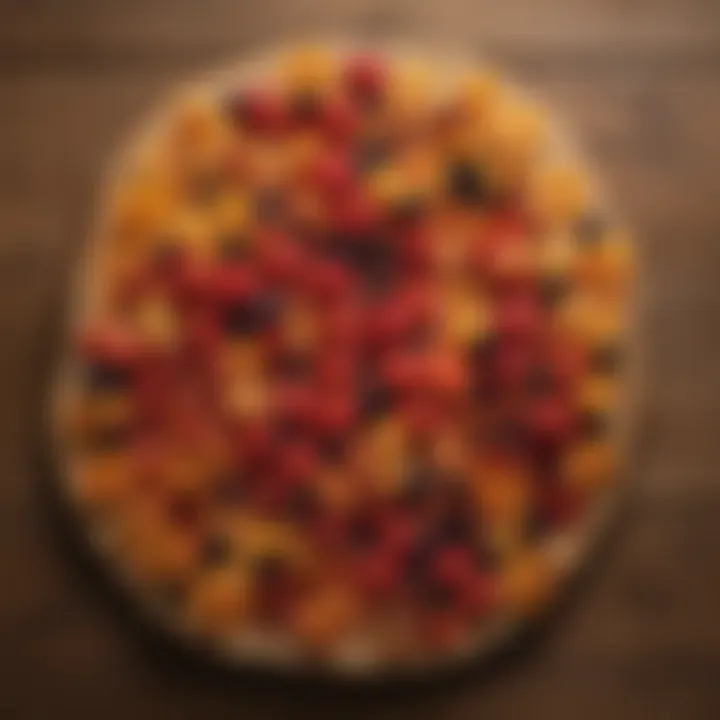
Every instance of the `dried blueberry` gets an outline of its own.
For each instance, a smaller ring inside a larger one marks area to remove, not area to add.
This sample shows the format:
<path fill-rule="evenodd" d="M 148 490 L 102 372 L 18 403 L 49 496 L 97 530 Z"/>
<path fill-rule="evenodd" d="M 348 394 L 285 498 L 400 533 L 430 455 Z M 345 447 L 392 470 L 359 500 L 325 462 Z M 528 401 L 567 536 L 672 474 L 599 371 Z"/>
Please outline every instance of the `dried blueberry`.
<path fill-rule="evenodd" d="M 84 370 L 84 383 L 89 390 L 95 391 L 125 389 L 130 385 L 132 377 L 129 368 L 115 364 L 94 362 L 87 365 Z"/>
<path fill-rule="evenodd" d="M 281 308 L 281 300 L 276 294 L 264 293 L 253 298 L 246 302 L 231 305 L 224 309 L 222 316 L 222 324 L 228 334 L 233 335 L 244 335 L 261 332 L 272 326 L 278 319 Z"/>
<path fill-rule="evenodd" d="M 463 204 L 476 205 L 485 203 L 490 198 L 490 193 L 486 178 L 476 164 L 468 161 L 457 161 L 450 164 L 447 170 L 446 182 L 447 192 L 450 197 Z"/>

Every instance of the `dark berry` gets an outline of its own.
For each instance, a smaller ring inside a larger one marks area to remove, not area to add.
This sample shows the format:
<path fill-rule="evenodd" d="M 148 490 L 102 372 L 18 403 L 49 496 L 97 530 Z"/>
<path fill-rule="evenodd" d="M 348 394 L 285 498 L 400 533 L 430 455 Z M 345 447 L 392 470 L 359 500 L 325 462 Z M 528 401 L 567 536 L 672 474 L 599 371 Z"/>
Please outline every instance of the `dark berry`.
<path fill-rule="evenodd" d="M 599 347 L 592 352 L 590 360 L 590 366 L 593 372 L 600 374 L 612 374 L 617 371 L 622 361 L 622 351 L 618 346 L 609 344 Z"/>
<path fill-rule="evenodd" d="M 342 436 L 331 436 L 320 439 L 320 454 L 325 460 L 331 463 L 339 463 L 345 458 L 347 451 L 347 439 Z"/>
<path fill-rule="evenodd" d="M 533 397 L 538 397 L 550 394 L 556 389 L 556 376 L 549 368 L 542 365 L 536 365 L 529 372 L 525 382 L 525 388 L 527 393 Z"/>
<path fill-rule="evenodd" d="M 318 121 L 321 116 L 323 107 L 322 103 L 322 99 L 317 92 L 307 90 L 296 93 L 291 100 L 291 111 L 293 119 L 298 123 L 302 125 L 312 124 Z"/>
<path fill-rule="evenodd" d="M 316 516 L 320 509 L 320 503 L 317 493 L 313 488 L 306 485 L 303 485 L 296 488 L 291 491 L 287 500 L 287 508 L 290 515 L 293 519 L 300 521 L 305 521 L 310 520 Z"/>
<path fill-rule="evenodd" d="M 486 179 L 480 170 L 474 163 L 467 161 L 457 161 L 450 164 L 447 170 L 446 182 L 447 192 L 450 197 L 463 204 L 470 205 L 480 205 L 487 201 L 490 194 Z"/>
<path fill-rule="evenodd" d="M 580 420 L 580 431 L 583 436 L 593 439 L 601 437 L 607 433 L 609 425 L 609 418 L 605 413 L 591 410 L 589 410 L 582 413 Z"/>
<path fill-rule="evenodd" d="M 286 200 L 283 192 L 276 188 L 267 188 L 259 190 L 255 198 L 256 210 L 257 216 L 261 223 L 268 225 L 277 225 L 283 222 L 287 208 Z"/>
<path fill-rule="evenodd" d="M 207 565 L 214 566 L 225 564 L 231 556 L 232 548 L 230 543 L 227 537 L 221 535 L 213 534 L 204 539 L 201 550 L 203 562 Z"/>
<path fill-rule="evenodd" d="M 230 305 L 223 311 L 222 322 L 226 332 L 231 335 L 244 335 L 261 332 L 272 326 L 278 319 L 281 309 L 281 299 L 274 294 L 266 293 L 254 297 L 246 302 Z"/>
<path fill-rule="evenodd" d="M 222 260 L 226 262 L 243 262 L 247 260 L 249 256 L 248 244 L 245 237 L 238 233 L 231 233 L 222 236 L 218 241 L 219 253 Z"/>
<path fill-rule="evenodd" d="M 84 372 L 84 380 L 85 384 L 90 391 L 95 391 L 125 389 L 130 385 L 132 378 L 132 374 L 127 366 L 97 362 L 91 362 L 86 365 Z"/>
<path fill-rule="evenodd" d="M 373 375 L 369 375 L 362 380 L 360 391 L 360 415 L 363 420 L 373 420 L 387 413 L 391 404 L 391 395 L 386 385 L 378 378 Z"/>
<path fill-rule="evenodd" d="M 560 277 L 545 277 L 540 279 L 539 292 L 541 301 L 544 307 L 549 308 L 553 308 L 568 295 L 571 289 L 571 284 L 568 278 Z"/>
<path fill-rule="evenodd" d="M 403 482 L 401 498 L 404 504 L 411 506 L 418 506 L 423 504 L 433 495 L 433 489 L 437 479 L 437 472 L 430 463 L 421 459 L 416 459 L 410 465 L 407 471 Z"/>

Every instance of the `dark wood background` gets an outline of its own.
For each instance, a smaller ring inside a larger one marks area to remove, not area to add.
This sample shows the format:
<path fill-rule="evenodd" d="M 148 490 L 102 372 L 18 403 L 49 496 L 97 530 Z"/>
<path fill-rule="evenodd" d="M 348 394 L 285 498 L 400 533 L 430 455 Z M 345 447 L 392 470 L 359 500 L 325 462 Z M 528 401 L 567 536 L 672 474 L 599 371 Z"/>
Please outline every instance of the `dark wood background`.
<path fill-rule="evenodd" d="M 418 717 L 454 720 L 482 718 L 679 718 L 704 720 L 720 717 L 720 345 L 720 293 L 716 281 L 720 260 L 720 1 L 711 0 L 397 0 L 393 2 L 272 0 L 254 3 L 231 0 L 0 0 L 0 535 L 0 717 L 11 719 L 63 717 L 152 718 Z M 49 508 L 44 489 L 52 477 L 44 463 L 38 423 L 68 272 L 82 243 L 105 159 L 137 118 L 173 81 L 297 34 L 338 33 L 436 40 L 474 52 L 482 49 L 550 101 L 573 124 L 588 153 L 594 155 L 621 208 L 636 231 L 647 292 L 639 309 L 645 389 L 634 466 L 635 500 L 625 525 L 545 634 L 527 641 L 504 661 L 419 685 L 356 690 L 309 687 L 201 670 L 147 638 L 114 604 L 79 558 Z"/>

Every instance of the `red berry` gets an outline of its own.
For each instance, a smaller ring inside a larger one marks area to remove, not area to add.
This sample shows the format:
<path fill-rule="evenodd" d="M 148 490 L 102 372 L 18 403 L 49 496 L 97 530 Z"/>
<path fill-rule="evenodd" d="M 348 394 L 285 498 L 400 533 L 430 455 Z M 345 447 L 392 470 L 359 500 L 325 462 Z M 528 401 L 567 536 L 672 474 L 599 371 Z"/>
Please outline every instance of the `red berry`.
<path fill-rule="evenodd" d="M 266 230 L 258 239 L 260 266 L 265 277 L 273 283 L 285 284 L 298 278 L 302 272 L 304 263 L 303 253 L 299 245 L 280 231 L 272 230 Z"/>
<path fill-rule="evenodd" d="M 377 101 L 382 95 L 387 83 L 387 70 L 381 59 L 372 55 L 359 55 L 350 59 L 345 71 L 345 80 L 350 91 L 355 98 L 364 103 L 371 103 Z"/>
<path fill-rule="evenodd" d="M 315 450 L 309 442 L 295 441 L 278 449 L 278 466 L 280 478 L 285 486 L 297 486 L 311 479 L 314 475 L 317 468 L 318 459 Z"/>
<path fill-rule="evenodd" d="M 409 518 L 394 514 L 385 519 L 383 527 L 383 545 L 388 553 L 396 557 L 403 555 L 410 547 L 413 541 L 415 534 L 415 529 L 413 524 Z"/>
<path fill-rule="evenodd" d="M 378 209 L 367 195 L 359 191 L 352 193 L 336 206 L 335 211 L 334 223 L 337 231 L 355 238 L 362 238 L 376 229 L 380 218 Z"/>
<path fill-rule="evenodd" d="M 459 640 L 461 636 L 462 626 L 455 614 L 447 611 L 431 613 L 424 618 L 423 627 L 423 633 L 430 647 L 444 649 L 454 646 Z"/>
<path fill-rule="evenodd" d="M 322 126 L 327 136 L 337 142 L 342 143 L 351 139 L 354 137 L 358 123 L 356 114 L 351 105 L 340 100 L 330 99 L 325 104 L 322 110 L 321 120 Z"/>
<path fill-rule="evenodd" d="M 400 412 L 403 419 L 412 434 L 419 438 L 428 439 L 435 436 L 444 423 L 444 416 L 439 407 L 428 398 L 422 397 L 414 397 L 404 401 L 400 407 Z"/>
<path fill-rule="evenodd" d="M 476 574 L 472 581 L 468 583 L 463 594 L 463 603 L 468 613 L 472 617 L 478 617 L 486 615 L 495 605 L 497 601 L 497 584 L 493 577 L 487 573 L 480 572 Z"/>
<path fill-rule="evenodd" d="M 318 299 L 325 302 L 336 302 L 349 291 L 352 281 L 351 275 L 343 265 L 327 260 L 320 260 L 313 265 L 310 271 L 309 280 L 311 288 Z"/>
<path fill-rule="evenodd" d="M 519 294 L 501 301 L 496 312 L 495 325 L 499 333 L 510 336 L 528 336 L 536 333 L 539 329 L 541 318 L 537 302 L 528 294 Z"/>
<path fill-rule="evenodd" d="M 460 547 L 448 547 L 441 550 L 434 559 L 432 569 L 435 580 L 445 586 L 456 589 L 463 589 L 473 582 L 476 570 L 475 562 L 467 549 Z"/>
<path fill-rule="evenodd" d="M 412 272 L 421 273 L 431 269 L 433 258 L 433 247 L 432 240 L 426 231 L 421 228 L 413 226 L 404 232 L 400 244 L 402 257 L 407 268 Z"/>
<path fill-rule="evenodd" d="M 269 459 L 273 450 L 273 434 L 268 424 L 256 421 L 244 425 L 238 435 L 238 439 L 237 446 L 240 457 L 252 466 L 256 466 L 263 463 Z"/>
<path fill-rule="evenodd" d="M 86 358 L 92 361 L 122 366 L 130 366 L 135 364 L 140 360 L 143 353 L 138 339 L 128 330 L 123 328 L 106 326 L 86 329 L 81 336 L 79 343 L 80 353 Z"/>
<path fill-rule="evenodd" d="M 276 413 L 285 421 L 296 423 L 305 423 L 312 416 L 315 399 L 309 387 L 296 383 L 287 383 L 278 387 L 275 398 Z"/>
<path fill-rule="evenodd" d="M 317 374 L 319 383 L 323 390 L 329 392 L 346 389 L 352 384 L 355 377 L 356 367 L 353 354 L 340 351 L 326 353 L 318 360 Z"/>
<path fill-rule="evenodd" d="M 537 401 L 530 411 L 530 425 L 536 439 L 551 444 L 558 444 L 564 442 L 572 432 L 575 421 L 575 414 L 569 404 L 563 399 L 558 396 Z"/>
<path fill-rule="evenodd" d="M 361 590 L 371 596 L 376 597 L 385 595 L 394 587 L 397 576 L 397 564 L 393 556 L 382 552 L 376 552 L 360 560 L 356 570 Z"/>
<path fill-rule="evenodd" d="M 330 348 L 343 348 L 349 350 L 356 347 L 362 339 L 364 328 L 364 318 L 361 308 L 356 303 L 339 301 L 339 303 L 328 307 L 321 320 L 321 328 L 322 338 L 326 346 Z"/>
<path fill-rule="evenodd" d="M 328 153 L 320 157 L 313 170 L 313 179 L 322 192 L 329 198 L 337 198 L 348 192 L 352 187 L 354 179 L 353 170 L 348 160 L 347 156 L 338 152 Z"/>
<path fill-rule="evenodd" d="M 388 356 L 384 361 L 382 365 L 382 376 L 384 381 L 391 389 L 402 390 L 412 389 L 418 386 L 422 379 L 423 367 L 422 359 L 416 355 L 400 351 L 396 351 Z"/>
<path fill-rule="evenodd" d="M 317 431 L 323 436 L 338 437 L 345 435 L 351 428 L 355 421 L 356 415 L 356 407 L 351 397 L 335 394 L 324 398 L 318 402 L 314 410 L 314 424 Z"/>
<path fill-rule="evenodd" d="M 252 297 L 257 290 L 257 277 L 250 268 L 244 265 L 232 264 L 224 264 L 216 267 L 212 273 L 211 284 L 211 293 L 214 299 L 221 303 L 236 303 L 246 301 Z"/>
<path fill-rule="evenodd" d="M 469 378 L 468 369 L 461 357 L 449 352 L 441 352 L 433 354 L 426 358 L 423 374 L 423 381 L 428 388 L 444 396 L 456 396 L 461 394 L 468 388 Z"/>
<path fill-rule="evenodd" d="M 494 368 L 494 374 L 499 384 L 505 387 L 517 385 L 526 377 L 531 361 L 531 356 L 528 350 L 522 343 L 505 341 L 498 346 L 493 360 Z"/>
<path fill-rule="evenodd" d="M 235 121 L 256 132 L 272 132 L 280 130 L 286 126 L 288 119 L 287 109 L 280 95 L 270 90 L 257 88 L 246 91 L 231 102 L 231 112 Z"/>

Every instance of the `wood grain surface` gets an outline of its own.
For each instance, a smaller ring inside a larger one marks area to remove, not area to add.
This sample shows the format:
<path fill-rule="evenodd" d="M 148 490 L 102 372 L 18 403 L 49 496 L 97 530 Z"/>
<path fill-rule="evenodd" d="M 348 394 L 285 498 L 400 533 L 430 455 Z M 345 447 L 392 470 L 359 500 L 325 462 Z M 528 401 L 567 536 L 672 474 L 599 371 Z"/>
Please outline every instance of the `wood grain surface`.
<path fill-rule="evenodd" d="M 274 0 L 252 3 L 233 0 L 0 0 L 0 469 L 0 718 L 12 720 L 59 717 L 90 718 L 431 718 L 457 720 L 482 718 L 710 720 L 720 717 L 720 294 L 716 280 L 720 261 L 720 2 L 713 0 L 401 0 L 395 2 Z M 613 540 L 548 627 L 497 662 L 415 685 L 355 689 L 300 685 L 244 674 L 230 676 L 197 666 L 137 628 L 84 560 L 51 503 L 47 489 L 53 480 L 40 430 L 48 369 L 52 366 L 68 275 L 84 241 L 105 160 L 137 119 L 174 81 L 291 37 L 338 34 L 434 41 L 489 55 L 555 106 L 572 126 L 637 235 L 645 292 L 638 315 L 644 381 L 632 469 L 633 502 Z"/>

